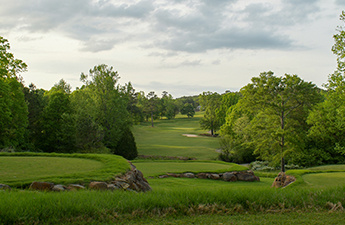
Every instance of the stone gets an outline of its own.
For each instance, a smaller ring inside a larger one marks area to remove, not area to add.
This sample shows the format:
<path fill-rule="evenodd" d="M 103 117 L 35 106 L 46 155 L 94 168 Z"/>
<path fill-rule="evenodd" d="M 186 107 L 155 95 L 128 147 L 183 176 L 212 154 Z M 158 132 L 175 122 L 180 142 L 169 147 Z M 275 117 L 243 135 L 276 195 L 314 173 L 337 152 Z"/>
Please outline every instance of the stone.
<path fill-rule="evenodd" d="M 275 179 L 271 187 L 275 187 L 277 188 L 281 187 L 285 187 L 290 184 L 296 180 L 296 178 L 292 176 L 287 176 L 284 172 L 280 172 L 276 178 Z"/>
<path fill-rule="evenodd" d="M 77 184 L 69 184 L 67 188 L 69 190 L 81 190 L 85 189 L 85 187 L 81 185 Z"/>
<path fill-rule="evenodd" d="M 223 174 L 222 177 L 224 181 L 232 182 L 237 181 L 237 176 L 232 172 L 227 172 Z"/>
<path fill-rule="evenodd" d="M 11 187 L 8 185 L 4 184 L 0 184 L 0 190 L 11 190 Z"/>
<path fill-rule="evenodd" d="M 54 191 L 58 192 L 68 190 L 66 186 L 59 184 L 58 185 L 54 185 L 54 188 L 53 186 L 52 191 Z"/>
<path fill-rule="evenodd" d="M 170 176 L 166 175 L 160 175 L 159 178 L 168 178 Z"/>
<path fill-rule="evenodd" d="M 207 173 L 198 173 L 196 176 L 197 178 L 202 179 L 207 179 L 208 178 Z"/>
<path fill-rule="evenodd" d="M 108 184 L 107 187 L 108 190 L 113 190 L 111 191 L 116 190 L 118 190 L 120 188 L 113 184 Z"/>
<path fill-rule="evenodd" d="M 47 182 L 39 182 L 36 181 L 32 182 L 32 183 L 29 188 L 30 190 L 47 191 L 51 191 L 53 189 L 54 185 L 53 183 Z"/>
<path fill-rule="evenodd" d="M 209 178 L 210 176 L 210 179 L 216 180 L 219 180 L 220 179 L 220 175 L 218 174 L 210 174 Z"/>
<path fill-rule="evenodd" d="M 166 174 L 172 177 L 173 177 L 177 178 L 182 176 L 180 174 L 168 173 Z"/>
<path fill-rule="evenodd" d="M 181 175 L 183 176 L 181 177 L 188 178 L 195 178 L 195 175 L 192 173 L 185 173 Z"/>
<path fill-rule="evenodd" d="M 242 171 L 235 173 L 236 176 L 238 181 L 245 181 L 249 182 L 258 181 L 259 179 L 260 178 L 256 177 L 252 171 Z"/>
<path fill-rule="evenodd" d="M 93 181 L 95 182 L 91 182 L 89 185 L 89 189 L 96 190 L 108 190 L 108 184 L 105 182 L 101 182 Z"/>

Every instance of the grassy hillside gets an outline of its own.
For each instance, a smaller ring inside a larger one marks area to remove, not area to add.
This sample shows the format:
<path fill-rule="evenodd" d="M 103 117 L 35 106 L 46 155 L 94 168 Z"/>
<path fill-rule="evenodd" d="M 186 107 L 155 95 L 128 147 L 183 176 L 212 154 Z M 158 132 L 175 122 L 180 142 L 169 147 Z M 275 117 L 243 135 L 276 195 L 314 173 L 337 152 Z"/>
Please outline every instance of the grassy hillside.
<path fill-rule="evenodd" d="M 122 157 L 114 155 L 79 154 L 30 153 L 0 153 L 0 179 L 0 183 L 11 185 L 13 187 L 24 187 L 29 185 L 33 181 L 42 181 L 65 184 L 72 183 L 86 183 L 95 180 L 108 180 L 112 179 L 114 175 L 125 173 L 130 167 L 129 163 Z"/>
<path fill-rule="evenodd" d="M 204 115 L 199 111 L 193 118 L 188 118 L 185 116 L 180 115 L 172 120 L 155 120 L 153 128 L 150 122 L 145 122 L 139 125 L 134 126 L 133 131 L 137 145 L 139 155 L 169 156 L 175 156 L 190 157 L 202 160 L 215 160 L 219 154 L 215 150 L 219 148 L 219 139 L 210 137 L 198 136 L 200 137 L 187 137 L 182 134 L 192 134 L 196 135 L 206 133 L 206 131 L 200 129 L 199 122 L 200 118 Z"/>

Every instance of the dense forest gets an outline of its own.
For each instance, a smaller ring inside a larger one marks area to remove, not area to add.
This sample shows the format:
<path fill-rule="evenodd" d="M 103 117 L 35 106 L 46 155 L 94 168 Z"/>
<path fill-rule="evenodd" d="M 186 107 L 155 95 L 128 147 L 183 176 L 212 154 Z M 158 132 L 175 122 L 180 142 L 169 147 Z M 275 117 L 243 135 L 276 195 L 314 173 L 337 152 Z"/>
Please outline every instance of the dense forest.
<path fill-rule="evenodd" d="M 151 121 L 151 126 L 154 126 L 154 120 L 159 118 L 172 119 L 179 113 L 192 118 L 199 107 L 205 112 L 199 124 L 203 129 L 209 130 L 211 136 L 220 136 L 222 151 L 219 159 L 240 163 L 250 162 L 257 159 L 269 161 L 273 165 L 281 165 L 284 172 L 286 163 L 308 166 L 324 164 L 345 163 L 345 60 L 345 32 L 341 26 L 334 36 L 335 43 L 331 50 L 337 57 L 337 67 L 334 73 L 330 75 L 323 89 L 319 88 L 311 82 L 307 82 L 296 75 L 275 76 L 271 71 L 261 73 L 258 77 L 253 77 L 251 81 L 238 92 L 228 92 L 221 94 L 210 92 L 205 92 L 199 95 L 175 99 L 165 90 L 160 97 L 154 92 L 136 92 L 131 83 L 120 86 L 119 75 L 110 65 L 98 65 L 79 76 L 84 85 L 72 92 L 69 84 L 62 79 L 49 90 L 37 89 L 33 83 L 25 87 L 20 74 L 26 71 L 27 65 L 9 52 L 10 44 L 4 37 L 0 38 L 0 150 L 9 151 L 77 152 L 115 153 L 131 160 L 138 155 L 131 127 L 135 124 L 145 121 Z M 344 11 L 340 20 L 345 21 Z"/>

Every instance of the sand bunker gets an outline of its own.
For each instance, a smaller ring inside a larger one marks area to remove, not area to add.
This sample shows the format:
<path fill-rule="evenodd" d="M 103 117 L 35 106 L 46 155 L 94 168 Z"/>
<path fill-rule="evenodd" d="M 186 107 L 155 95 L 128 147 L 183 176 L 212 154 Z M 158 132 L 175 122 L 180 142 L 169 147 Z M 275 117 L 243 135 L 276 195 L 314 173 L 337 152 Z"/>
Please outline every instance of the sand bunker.
<path fill-rule="evenodd" d="M 182 134 L 183 136 L 190 137 L 198 137 L 198 135 L 192 134 Z"/>

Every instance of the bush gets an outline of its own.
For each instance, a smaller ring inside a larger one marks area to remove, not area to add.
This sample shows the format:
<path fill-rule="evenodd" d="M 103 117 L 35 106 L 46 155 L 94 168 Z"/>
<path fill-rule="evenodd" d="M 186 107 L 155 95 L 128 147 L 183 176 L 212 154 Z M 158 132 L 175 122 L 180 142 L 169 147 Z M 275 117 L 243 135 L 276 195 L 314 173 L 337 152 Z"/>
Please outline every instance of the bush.
<path fill-rule="evenodd" d="M 123 133 L 123 134 L 116 147 L 113 151 L 114 154 L 122 156 L 127 159 L 130 160 L 135 159 L 138 155 L 138 153 L 135 141 L 133 134 L 129 128 L 127 128 Z"/>

